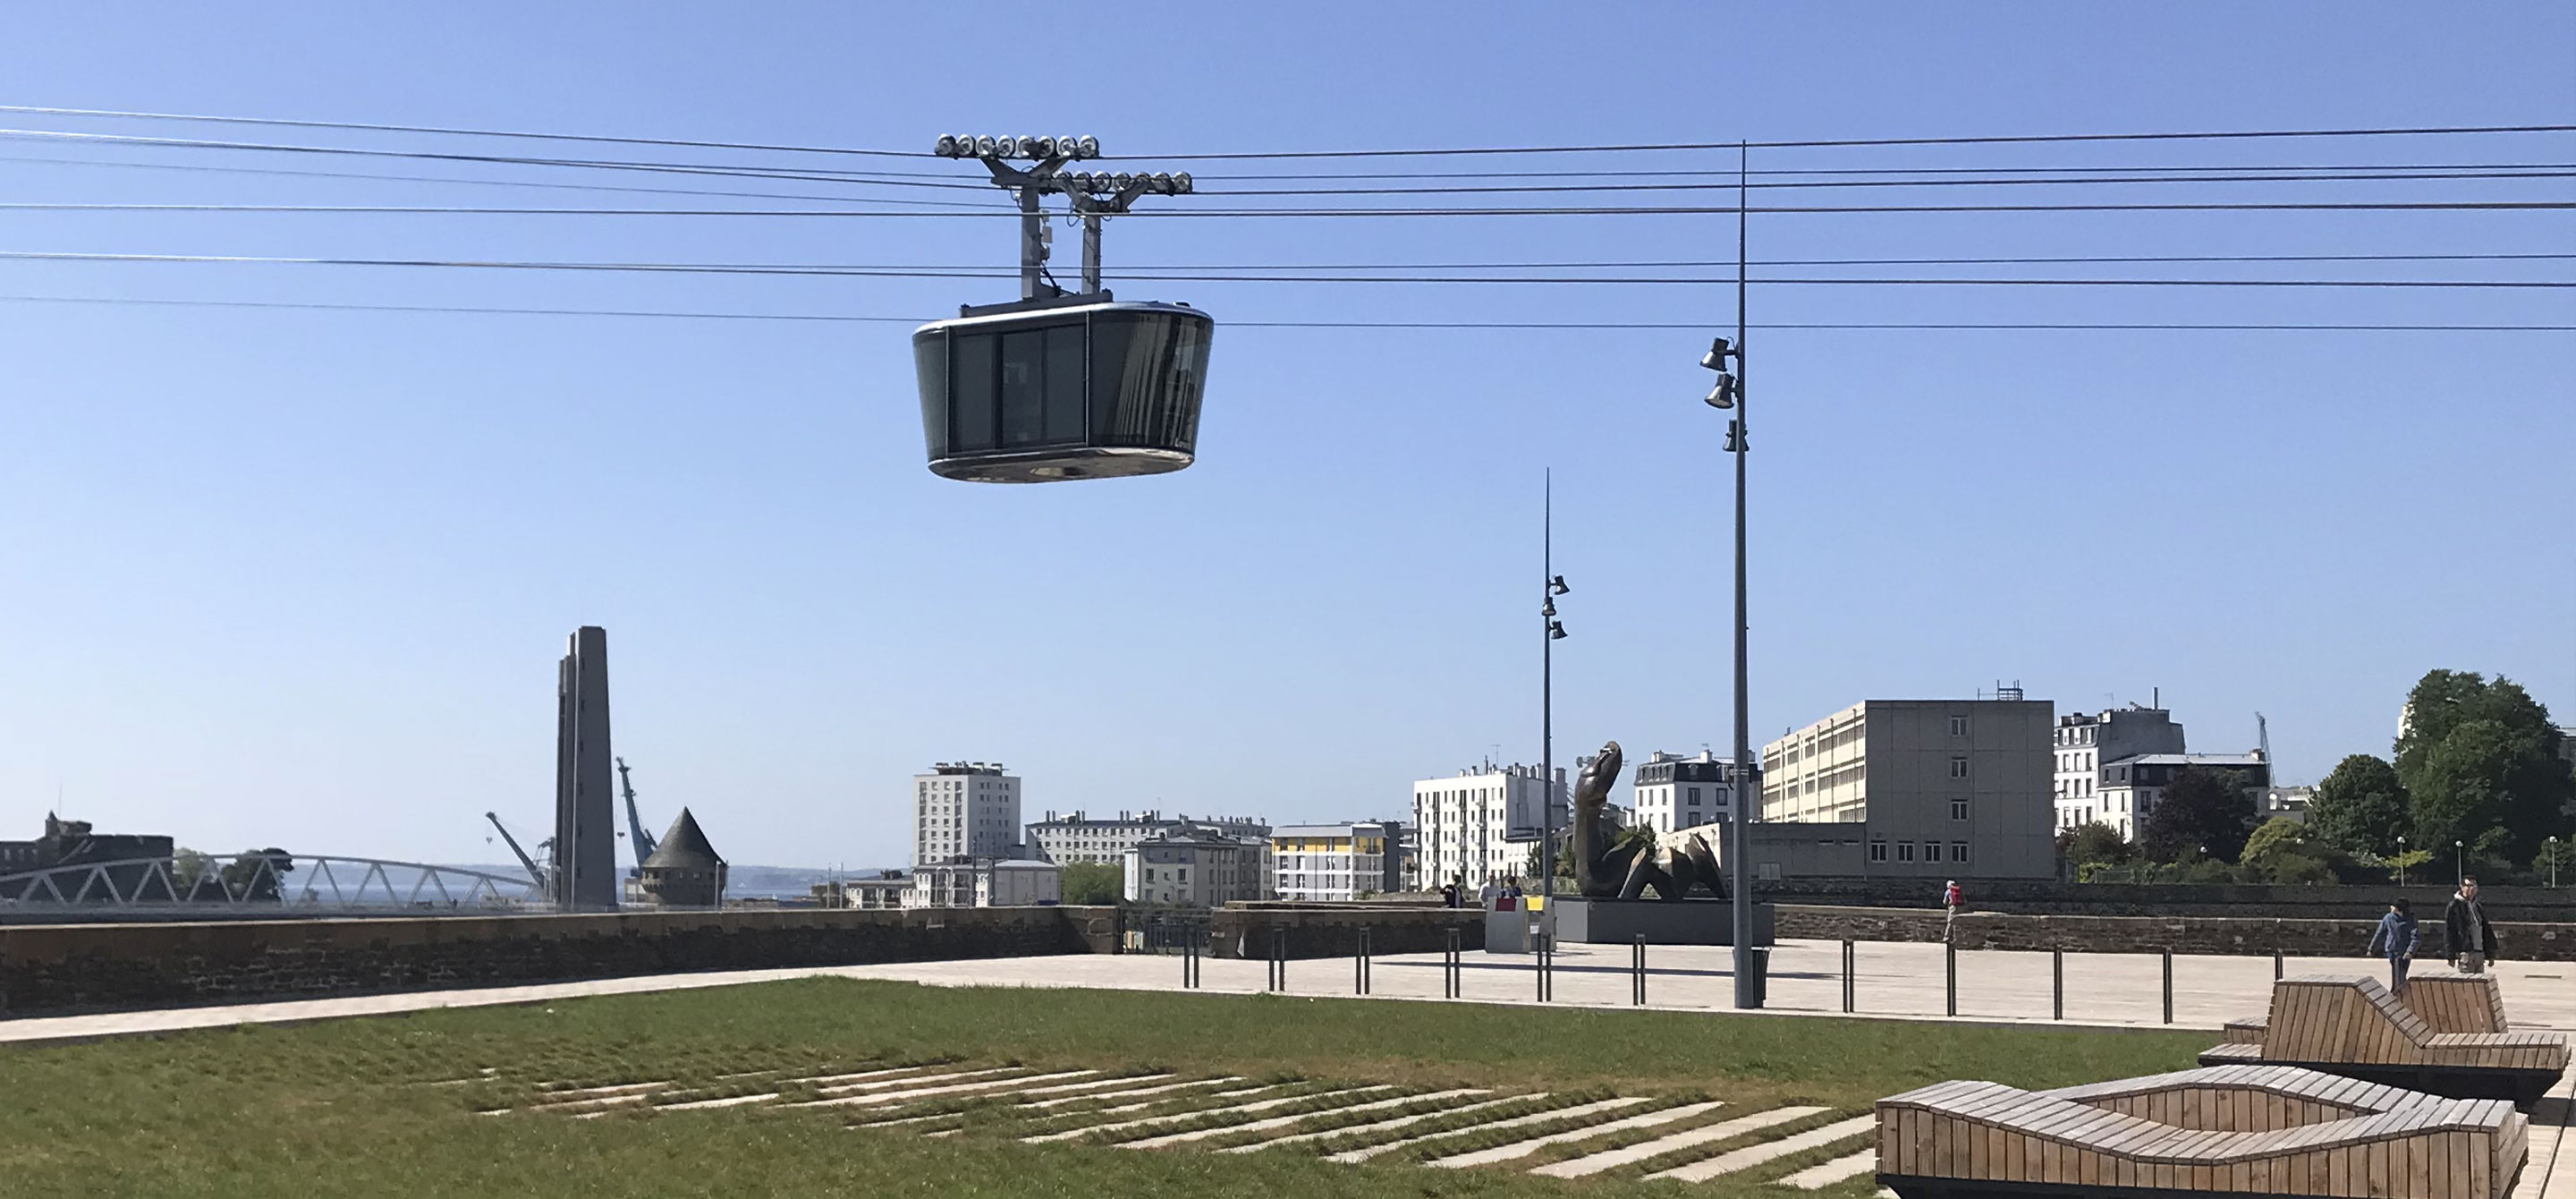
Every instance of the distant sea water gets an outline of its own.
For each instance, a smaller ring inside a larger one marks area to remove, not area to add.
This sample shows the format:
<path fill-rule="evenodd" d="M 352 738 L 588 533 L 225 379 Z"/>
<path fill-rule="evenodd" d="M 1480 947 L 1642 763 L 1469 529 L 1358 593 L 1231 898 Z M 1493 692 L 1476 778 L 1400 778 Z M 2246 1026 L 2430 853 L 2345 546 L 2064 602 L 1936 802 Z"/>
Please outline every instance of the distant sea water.
<path fill-rule="evenodd" d="M 837 879 L 869 878 L 881 875 L 884 871 L 874 868 L 787 867 L 756 865 L 728 865 L 726 896 L 733 899 L 753 898 L 802 899 L 811 897 L 811 887 Z M 468 865 L 461 868 L 514 878 L 525 876 L 525 869 L 514 863 Z M 621 863 L 621 877 L 629 866 Z"/>

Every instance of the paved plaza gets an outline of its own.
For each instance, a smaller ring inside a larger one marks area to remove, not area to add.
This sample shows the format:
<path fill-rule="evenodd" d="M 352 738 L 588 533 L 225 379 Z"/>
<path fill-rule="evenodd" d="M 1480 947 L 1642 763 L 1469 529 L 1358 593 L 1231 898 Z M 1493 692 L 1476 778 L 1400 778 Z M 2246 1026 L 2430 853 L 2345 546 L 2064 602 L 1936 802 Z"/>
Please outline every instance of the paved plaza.
<path fill-rule="evenodd" d="M 936 985 L 1179 990 L 1183 963 L 1176 955 L 1074 955 L 662 975 L 559 983 L 0 1020 L 0 1043 L 96 1038 L 248 1023 L 272 1023 L 754 983 L 808 977 L 870 978 Z M 2101 1027 L 2150 1027 L 2164 1024 L 2161 959 L 2155 955 L 2068 954 L 2063 963 L 2065 1023 Z M 1856 946 L 1856 1013 L 1866 1018 L 1946 1019 L 1944 948 L 1931 944 L 1861 943 Z M 2052 1011 L 2052 959 L 2047 953 L 1964 952 L 1957 955 L 1958 1020 L 2049 1024 Z M 2174 962 L 2173 1025 L 2215 1031 L 2224 1020 L 2265 1011 L 2274 967 L 2271 958 L 2176 956 Z M 1648 1007 L 1670 1010 L 1719 1012 L 1732 1009 L 1731 954 L 1723 948 L 1657 947 L 1649 950 Z M 1835 942 L 1787 941 L 1775 949 L 1767 1010 L 1782 1015 L 1838 1014 L 1842 997 L 1841 946 Z M 1554 1005 L 1627 1008 L 1631 1003 L 1630 950 L 1619 946 L 1566 946 L 1555 956 Z M 2576 988 L 2569 985 L 2572 964 L 2505 962 L 2495 968 L 2516 1026 L 2576 1030 Z M 1467 1002 L 1536 1003 L 1532 957 L 1471 950 L 1462 955 L 1462 999 Z M 1432 952 L 1375 958 L 1370 978 L 1372 998 L 1442 1001 L 1442 955 Z M 1352 997 L 1354 962 L 1328 958 L 1290 961 L 1286 971 L 1289 994 Z M 1203 991 L 1248 994 L 1266 990 L 1267 962 L 1206 958 L 1200 961 Z M 2370 960 L 2288 959 L 2285 972 L 2384 975 L 2384 964 Z"/>

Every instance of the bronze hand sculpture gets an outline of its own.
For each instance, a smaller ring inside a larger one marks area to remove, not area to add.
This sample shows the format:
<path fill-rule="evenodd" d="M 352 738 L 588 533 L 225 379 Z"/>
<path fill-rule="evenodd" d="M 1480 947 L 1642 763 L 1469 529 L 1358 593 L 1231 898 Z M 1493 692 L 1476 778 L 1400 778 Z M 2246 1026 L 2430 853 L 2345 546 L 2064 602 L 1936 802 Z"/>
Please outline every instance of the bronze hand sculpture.
<path fill-rule="evenodd" d="M 1637 843 L 1610 846 L 1601 823 L 1609 792 L 1624 762 L 1622 749 L 1614 739 L 1584 766 L 1575 785 L 1572 846 L 1578 894 L 1592 898 L 1639 899 L 1650 886 L 1663 901 L 1679 901 L 1695 887 L 1704 885 L 1713 896 L 1725 897 L 1725 881 L 1703 836 L 1693 832 L 1678 848 L 1666 848 Z"/>

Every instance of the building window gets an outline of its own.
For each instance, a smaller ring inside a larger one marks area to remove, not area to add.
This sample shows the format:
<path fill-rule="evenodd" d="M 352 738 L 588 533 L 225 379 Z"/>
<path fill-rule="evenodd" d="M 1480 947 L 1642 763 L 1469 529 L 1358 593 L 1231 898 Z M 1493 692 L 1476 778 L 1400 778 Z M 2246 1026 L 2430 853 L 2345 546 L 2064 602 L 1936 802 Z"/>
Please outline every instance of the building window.
<path fill-rule="evenodd" d="M 1896 842 L 1897 858 L 1898 862 L 1914 862 L 1914 843 L 1910 842 Z"/>
<path fill-rule="evenodd" d="M 1950 735 L 1954 737 L 1966 737 L 1969 733 L 1969 718 L 1964 715 L 1954 715 L 1949 718 Z"/>
<path fill-rule="evenodd" d="M 1925 862 L 1938 862 L 1941 857 L 1941 850 L 1940 843 L 1936 841 L 1927 841 L 1923 843 L 1924 858 Z"/>
<path fill-rule="evenodd" d="M 1756 863 L 1756 876 L 1759 881 L 1778 881 L 1781 877 L 1780 865 L 1775 862 Z"/>
<path fill-rule="evenodd" d="M 1968 800 L 1952 800 L 1950 806 L 1951 819 L 1962 821 L 1970 819 Z"/>
<path fill-rule="evenodd" d="M 1969 760 L 1963 756 L 1953 756 L 1950 762 L 1950 777 L 1954 779 L 1967 779 L 1969 775 Z"/>
<path fill-rule="evenodd" d="M 1964 863 L 1969 861 L 1969 843 L 1965 841 L 1953 841 L 1951 845 L 1951 861 L 1955 863 Z"/>

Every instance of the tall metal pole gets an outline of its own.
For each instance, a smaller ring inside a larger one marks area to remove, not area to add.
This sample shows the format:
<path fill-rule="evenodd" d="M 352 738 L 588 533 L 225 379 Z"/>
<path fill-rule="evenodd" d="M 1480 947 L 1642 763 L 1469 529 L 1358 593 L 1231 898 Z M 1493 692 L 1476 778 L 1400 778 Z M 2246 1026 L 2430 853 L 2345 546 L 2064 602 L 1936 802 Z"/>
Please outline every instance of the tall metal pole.
<path fill-rule="evenodd" d="M 1543 474 L 1542 667 L 1542 839 L 1540 843 L 1541 896 L 1553 896 L 1554 861 L 1553 830 L 1552 703 L 1552 619 L 1547 610 L 1552 607 L 1552 467 Z"/>
<path fill-rule="evenodd" d="M 1760 997 L 1751 977 L 1753 924 L 1748 837 L 1748 808 L 1760 799 L 1758 789 L 1750 787 L 1747 647 L 1746 452 L 1749 440 L 1746 389 L 1746 342 L 1747 242 L 1748 146 L 1739 145 L 1739 257 L 1735 427 L 1735 569 L 1733 803 L 1730 810 L 1730 879 L 1735 1005 L 1740 1010 L 1760 1007 Z"/>

